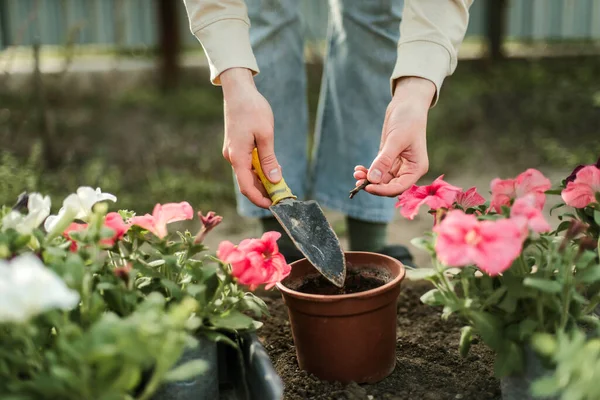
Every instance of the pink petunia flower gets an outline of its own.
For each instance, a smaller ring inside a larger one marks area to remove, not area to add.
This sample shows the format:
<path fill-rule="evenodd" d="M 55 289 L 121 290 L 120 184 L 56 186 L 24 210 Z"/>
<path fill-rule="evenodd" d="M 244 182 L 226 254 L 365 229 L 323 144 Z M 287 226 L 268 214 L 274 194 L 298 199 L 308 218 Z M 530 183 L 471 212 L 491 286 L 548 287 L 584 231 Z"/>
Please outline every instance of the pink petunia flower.
<path fill-rule="evenodd" d="M 130 224 L 125 222 L 121 216 L 118 212 L 109 212 L 105 218 L 104 225 L 114 231 L 114 235 L 110 238 L 108 238 L 101 240 L 102 244 L 112 247 L 117 241 L 121 239 L 130 228 Z"/>
<path fill-rule="evenodd" d="M 514 179 L 509 179 L 503 180 L 496 177 L 491 183 L 492 198 L 490 208 L 497 212 L 501 212 L 501 206 L 510 206 L 512 200 L 522 197 L 528 194 L 535 194 L 535 206 L 540 209 L 543 209 L 545 202 L 545 191 L 551 188 L 551 183 L 549 179 L 544 176 L 541 172 L 535 169 L 529 169 L 520 174 Z"/>
<path fill-rule="evenodd" d="M 578 172 L 585 167 L 587 166 L 585 165 L 578 165 L 566 179 L 565 179 L 567 183 L 569 182 L 573 182 L 576 178 Z M 600 169 L 600 156 L 594 165 L 593 163 L 592 166 L 596 166 L 596 168 Z"/>
<path fill-rule="evenodd" d="M 461 207 L 466 210 L 466 209 L 479 206 L 484 204 L 485 200 L 477 191 L 474 186 L 466 191 L 461 191 L 458 195 L 455 201 L 457 205 Z"/>
<path fill-rule="evenodd" d="M 221 242 L 217 251 L 217 257 L 222 261 L 232 265 L 232 274 L 241 284 L 249 286 L 250 290 L 255 290 L 260 284 L 266 284 L 265 289 L 269 289 L 289 275 L 291 268 L 283 256 L 279 251 L 277 241 L 282 235 L 277 232 L 267 232 L 259 239 L 248 239 L 244 240 L 237 246 L 228 241 Z"/>
<path fill-rule="evenodd" d="M 82 223 L 78 223 L 72 222 L 63 232 L 63 237 L 68 240 L 71 241 L 70 248 L 69 248 L 71 252 L 77 252 L 77 251 L 79 247 L 76 241 L 71 235 L 72 232 L 78 232 L 87 229 L 88 225 L 89 224 Z"/>
<path fill-rule="evenodd" d="M 401 207 L 400 214 L 406 218 L 412 220 L 418 213 L 420 206 L 425 204 L 434 210 L 451 207 L 458 195 L 463 190 L 448 183 L 443 180 L 444 175 L 440 175 L 431 185 L 425 186 L 418 186 L 414 185 L 398 197 L 398 201 L 395 207 Z"/>
<path fill-rule="evenodd" d="M 154 209 L 152 215 L 146 214 L 143 216 L 135 216 L 130 219 L 130 224 L 139 226 L 149 231 L 162 240 L 168 233 L 167 228 L 167 224 L 180 221 L 192 219 L 194 214 L 191 205 L 187 202 L 182 202 L 180 203 L 169 203 L 162 205 L 157 203 Z"/>
<path fill-rule="evenodd" d="M 541 210 L 536 207 L 536 200 L 535 195 L 530 194 L 526 196 L 516 199 L 511 209 L 511 219 L 520 225 L 523 231 L 525 236 L 527 236 L 529 231 L 530 230 L 537 233 L 547 232 L 551 230 L 551 227 L 545 218 Z"/>
<path fill-rule="evenodd" d="M 576 174 L 575 180 L 567 183 L 567 187 L 562 191 L 561 196 L 566 204 L 575 208 L 583 208 L 591 204 L 596 202 L 595 194 L 600 193 L 600 169 L 593 165 L 581 168 Z"/>
<path fill-rule="evenodd" d="M 432 229 L 438 234 L 435 247 L 439 260 L 447 266 L 460 267 L 473 264 L 491 276 L 497 275 L 508 269 L 521 252 L 523 240 L 522 232 L 518 224 L 508 219 L 493 221 L 478 221 L 474 215 L 469 215 L 460 210 L 451 210 L 441 223 Z"/>

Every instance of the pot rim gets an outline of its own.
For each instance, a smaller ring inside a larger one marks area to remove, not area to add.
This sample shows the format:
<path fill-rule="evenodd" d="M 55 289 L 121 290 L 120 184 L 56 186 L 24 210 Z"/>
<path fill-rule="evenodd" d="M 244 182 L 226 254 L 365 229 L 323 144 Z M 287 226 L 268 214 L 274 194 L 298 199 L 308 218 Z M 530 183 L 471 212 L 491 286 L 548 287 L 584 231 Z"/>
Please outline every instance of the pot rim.
<path fill-rule="evenodd" d="M 392 257 L 374 252 L 354 251 L 346 251 L 344 255 L 359 254 L 368 255 L 376 257 L 380 259 L 387 259 L 399 265 L 400 271 L 398 275 L 385 284 L 376 288 L 361 292 L 355 293 L 335 295 L 325 295 L 302 293 L 289 288 L 281 282 L 276 283 L 276 287 L 280 291 L 291 297 L 304 300 L 310 300 L 314 302 L 332 302 L 344 300 L 369 298 L 377 296 L 387 292 L 398 286 L 405 276 L 406 269 L 403 263 Z M 306 257 L 290 264 L 293 270 L 294 265 L 305 261 Z"/>

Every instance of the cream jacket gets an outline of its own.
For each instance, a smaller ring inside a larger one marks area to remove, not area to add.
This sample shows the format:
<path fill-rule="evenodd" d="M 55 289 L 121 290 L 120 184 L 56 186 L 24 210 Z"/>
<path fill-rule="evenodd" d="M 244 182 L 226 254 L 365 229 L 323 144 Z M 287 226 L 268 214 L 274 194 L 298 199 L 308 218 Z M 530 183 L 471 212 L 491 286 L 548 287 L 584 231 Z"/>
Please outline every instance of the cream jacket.
<path fill-rule="evenodd" d="M 436 87 L 436 102 L 444 79 L 452 74 L 456 68 L 458 48 L 463 40 L 467 28 L 469 16 L 468 10 L 474 0 L 405 0 L 403 18 L 400 27 L 400 39 L 398 43 L 397 60 L 390 81 L 392 91 L 394 80 L 406 76 L 422 77 L 433 82 Z M 192 32 L 202 44 L 209 63 L 212 84 L 220 85 L 219 75 L 228 68 L 239 67 L 249 68 L 255 75 L 260 72 L 250 44 L 249 35 L 250 22 L 244 0 L 184 0 Z"/>

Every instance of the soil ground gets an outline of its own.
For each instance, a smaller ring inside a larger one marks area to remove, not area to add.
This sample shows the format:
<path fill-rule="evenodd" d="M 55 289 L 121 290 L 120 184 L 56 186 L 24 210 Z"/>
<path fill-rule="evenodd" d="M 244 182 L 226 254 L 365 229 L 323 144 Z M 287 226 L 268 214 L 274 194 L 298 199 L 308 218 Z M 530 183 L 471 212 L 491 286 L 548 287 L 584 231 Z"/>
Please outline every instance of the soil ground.
<path fill-rule="evenodd" d="M 458 352 L 460 321 L 454 318 L 447 321 L 441 319 L 441 310 L 424 305 L 419 300 L 420 296 L 430 288 L 429 283 L 405 281 L 403 285 L 398 304 L 397 328 L 396 367 L 392 374 L 383 380 L 373 385 L 330 383 L 322 381 L 298 368 L 286 307 L 279 297 L 265 298 L 272 316 L 265 318 L 265 324 L 258 334 L 268 351 L 277 372 L 285 383 L 285 400 L 322 399 L 375 400 L 379 399 L 418 400 L 471 399 L 475 400 L 500 399 L 499 381 L 493 377 L 493 353 L 481 343 L 474 343 L 467 357 L 463 359 Z"/>

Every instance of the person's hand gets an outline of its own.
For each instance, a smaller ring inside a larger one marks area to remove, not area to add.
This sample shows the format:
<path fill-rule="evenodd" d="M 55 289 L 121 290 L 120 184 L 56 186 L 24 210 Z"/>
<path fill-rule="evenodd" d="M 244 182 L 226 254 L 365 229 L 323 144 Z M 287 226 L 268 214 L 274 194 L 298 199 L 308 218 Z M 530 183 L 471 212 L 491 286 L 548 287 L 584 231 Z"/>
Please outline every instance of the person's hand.
<path fill-rule="evenodd" d="M 366 179 L 371 183 L 365 187 L 365 191 L 375 195 L 393 197 L 397 196 L 415 184 L 428 170 L 429 166 L 426 142 L 426 128 L 428 111 L 435 93 L 435 86 L 431 81 L 421 78 L 407 77 L 397 80 L 393 98 L 387 109 L 382 131 L 379 153 L 369 168 L 361 165 L 356 166 L 353 177 L 357 179 L 356 186 L 360 186 Z"/>
<path fill-rule="evenodd" d="M 223 147 L 223 155 L 232 165 L 240 191 L 244 195 L 254 204 L 263 208 L 268 208 L 272 203 L 257 175 L 252 171 L 252 150 L 257 147 L 262 169 L 266 177 L 273 183 L 279 182 L 282 176 L 281 169 L 274 152 L 274 117 L 269 103 L 257 90 L 250 70 L 243 68 L 233 68 L 225 71 L 220 75 L 224 100 L 224 115 L 225 131 Z"/>

